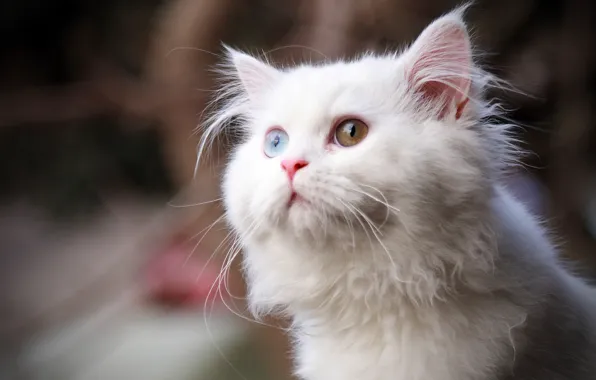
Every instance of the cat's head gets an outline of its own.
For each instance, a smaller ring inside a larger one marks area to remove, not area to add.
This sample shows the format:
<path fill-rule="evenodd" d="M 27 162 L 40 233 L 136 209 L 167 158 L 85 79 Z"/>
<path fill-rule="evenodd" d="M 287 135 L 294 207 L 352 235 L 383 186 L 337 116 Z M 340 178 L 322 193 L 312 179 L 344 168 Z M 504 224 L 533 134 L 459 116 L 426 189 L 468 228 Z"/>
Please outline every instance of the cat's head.
<path fill-rule="evenodd" d="M 233 116 L 240 116 L 239 129 L 244 138 L 233 153 L 227 167 L 223 186 L 227 217 L 240 235 L 286 233 L 308 241 L 336 239 L 351 243 L 356 232 L 356 239 L 381 233 L 386 227 L 414 231 L 430 217 L 432 224 L 444 218 L 456 217 L 461 204 L 479 201 L 487 195 L 490 173 L 502 163 L 504 156 L 500 153 L 502 130 L 494 126 L 483 126 L 480 121 L 492 111 L 481 98 L 486 75 L 475 66 L 469 36 L 460 13 L 454 12 L 434 21 L 408 49 L 398 54 L 378 56 L 366 55 L 354 60 L 279 69 L 254 57 L 229 49 L 229 62 L 224 72 L 231 80 L 221 94 L 228 102 L 209 122 L 205 143 Z"/>

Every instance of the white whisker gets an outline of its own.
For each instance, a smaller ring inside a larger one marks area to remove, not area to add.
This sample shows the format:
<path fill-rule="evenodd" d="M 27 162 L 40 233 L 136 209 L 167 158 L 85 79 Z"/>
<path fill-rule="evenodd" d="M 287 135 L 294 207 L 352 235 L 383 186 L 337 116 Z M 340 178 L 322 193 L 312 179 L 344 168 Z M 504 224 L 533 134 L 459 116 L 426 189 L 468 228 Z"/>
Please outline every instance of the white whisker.
<path fill-rule="evenodd" d="M 200 206 L 204 205 L 211 204 L 218 202 L 219 202 L 224 199 L 220 197 L 212 200 L 201 202 L 191 204 L 181 205 L 173 204 L 172 202 L 168 202 L 167 205 L 174 208 L 183 208 Z"/>

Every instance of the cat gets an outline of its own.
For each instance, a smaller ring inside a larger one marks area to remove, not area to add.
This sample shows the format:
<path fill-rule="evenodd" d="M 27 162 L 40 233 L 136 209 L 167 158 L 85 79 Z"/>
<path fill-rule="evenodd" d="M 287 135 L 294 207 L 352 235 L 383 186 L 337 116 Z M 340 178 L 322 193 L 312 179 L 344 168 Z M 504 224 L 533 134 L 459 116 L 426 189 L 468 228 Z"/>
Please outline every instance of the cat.
<path fill-rule="evenodd" d="M 206 121 L 199 157 L 223 130 L 242 136 L 227 162 L 222 184 L 226 218 L 243 250 L 243 266 L 249 289 L 249 306 L 254 315 L 279 314 L 291 318 L 297 378 L 308 380 L 531 380 L 596 379 L 596 292 L 562 265 L 540 222 L 502 186 L 504 174 L 519 158 L 511 126 L 493 122 L 501 107 L 485 96 L 488 87 L 502 84 L 478 66 L 464 17 L 464 7 L 437 18 L 401 53 L 380 55 L 366 54 L 353 60 L 281 68 L 229 47 L 227 60 L 219 70 L 224 79 L 217 99 L 221 105 Z"/>

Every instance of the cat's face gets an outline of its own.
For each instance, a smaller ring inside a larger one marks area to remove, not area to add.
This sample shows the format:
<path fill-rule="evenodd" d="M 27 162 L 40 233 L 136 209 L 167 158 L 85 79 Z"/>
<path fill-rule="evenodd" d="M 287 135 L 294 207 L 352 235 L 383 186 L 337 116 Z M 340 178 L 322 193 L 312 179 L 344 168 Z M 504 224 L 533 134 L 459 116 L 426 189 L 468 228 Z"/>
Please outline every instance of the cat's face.
<path fill-rule="evenodd" d="M 232 56 L 245 96 L 242 103 L 247 121 L 242 125 L 247 139 L 237 147 L 227 168 L 224 184 L 224 196 L 229 220 L 242 235 L 286 232 L 315 239 L 338 238 L 347 241 L 357 231 L 379 235 L 384 227 L 416 223 L 413 209 L 426 201 L 430 191 L 456 187 L 470 188 L 481 174 L 469 159 L 478 147 L 472 132 L 459 125 L 470 85 L 471 60 L 467 35 L 459 22 L 447 20 L 452 29 L 439 25 L 425 32 L 411 49 L 400 56 L 366 57 L 347 63 L 342 62 L 318 66 L 306 66 L 280 71 L 241 53 L 233 52 Z M 444 54 L 442 61 L 428 54 Z"/>
<path fill-rule="evenodd" d="M 242 229 L 249 229 L 254 222 L 269 230 L 280 228 L 293 230 L 297 232 L 308 231 L 318 236 L 353 223 L 367 223 L 370 217 L 375 224 L 383 223 L 388 209 L 382 202 L 393 203 L 392 195 L 407 175 L 403 168 L 411 166 L 399 163 L 419 153 L 414 140 L 420 135 L 410 124 L 408 116 L 394 110 L 400 100 L 393 97 L 395 89 L 390 83 L 396 83 L 395 61 L 369 58 L 352 64 L 337 64 L 321 67 L 303 67 L 284 73 L 280 79 L 261 99 L 261 104 L 266 105 L 256 111 L 251 122 L 249 139 L 238 148 L 228 167 L 224 189 L 229 213 Z"/>

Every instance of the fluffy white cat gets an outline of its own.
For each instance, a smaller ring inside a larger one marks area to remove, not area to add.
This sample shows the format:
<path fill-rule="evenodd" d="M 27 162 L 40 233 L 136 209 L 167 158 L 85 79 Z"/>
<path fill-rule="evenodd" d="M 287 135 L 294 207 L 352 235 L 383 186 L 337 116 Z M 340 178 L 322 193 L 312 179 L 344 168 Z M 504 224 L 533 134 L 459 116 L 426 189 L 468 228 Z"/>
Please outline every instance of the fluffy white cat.
<path fill-rule="evenodd" d="M 201 151 L 225 128 L 234 128 L 244 137 L 231 155 L 223 182 L 226 216 L 244 250 L 244 265 L 250 292 L 250 304 L 254 314 L 283 313 L 293 320 L 297 377 L 307 380 L 365 380 L 596 379 L 596 293 L 562 267 L 537 221 L 499 184 L 504 169 L 516 158 L 507 127 L 489 122 L 497 107 L 482 96 L 494 80 L 476 66 L 462 13 L 460 9 L 435 20 L 406 51 L 392 55 L 365 55 L 357 60 L 278 69 L 251 56 L 229 49 L 229 63 L 222 70 L 228 80 L 219 93 L 225 104 L 208 120 Z"/>

